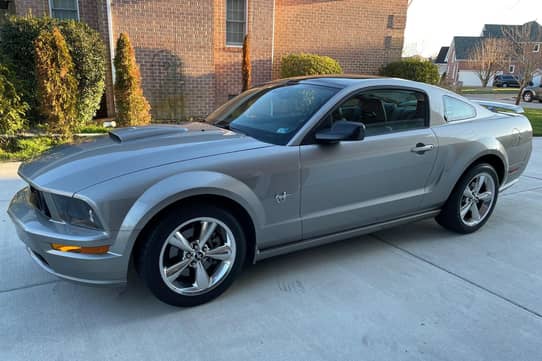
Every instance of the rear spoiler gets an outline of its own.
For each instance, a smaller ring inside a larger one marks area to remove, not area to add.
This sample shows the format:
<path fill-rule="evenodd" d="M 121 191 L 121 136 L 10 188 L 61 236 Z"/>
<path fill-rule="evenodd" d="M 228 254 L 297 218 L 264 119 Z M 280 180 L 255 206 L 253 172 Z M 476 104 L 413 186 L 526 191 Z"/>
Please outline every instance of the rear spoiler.
<path fill-rule="evenodd" d="M 518 105 L 511 104 L 507 103 L 498 102 L 483 100 L 471 100 L 471 101 L 484 107 L 492 111 L 496 112 L 500 110 L 510 111 L 515 113 L 522 114 L 524 113 L 524 108 Z"/>

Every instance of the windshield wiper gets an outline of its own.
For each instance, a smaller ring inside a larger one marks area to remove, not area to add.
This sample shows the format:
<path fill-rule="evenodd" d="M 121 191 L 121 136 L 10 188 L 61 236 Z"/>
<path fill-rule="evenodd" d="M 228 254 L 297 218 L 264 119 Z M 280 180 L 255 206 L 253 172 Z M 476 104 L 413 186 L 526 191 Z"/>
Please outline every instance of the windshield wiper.
<path fill-rule="evenodd" d="M 235 132 L 238 133 L 245 135 L 247 135 L 246 133 L 238 128 L 234 127 L 230 124 L 227 127 L 227 129 Z"/>

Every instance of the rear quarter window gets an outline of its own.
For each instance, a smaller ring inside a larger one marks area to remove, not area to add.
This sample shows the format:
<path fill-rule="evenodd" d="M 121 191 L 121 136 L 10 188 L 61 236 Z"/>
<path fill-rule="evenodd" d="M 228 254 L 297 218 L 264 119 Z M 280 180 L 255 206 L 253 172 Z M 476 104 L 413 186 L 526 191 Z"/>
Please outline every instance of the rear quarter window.
<path fill-rule="evenodd" d="M 465 102 L 455 98 L 448 96 L 444 96 L 444 114 L 445 120 L 449 122 L 474 118 L 476 116 L 476 112 L 475 108 L 471 105 Z"/>

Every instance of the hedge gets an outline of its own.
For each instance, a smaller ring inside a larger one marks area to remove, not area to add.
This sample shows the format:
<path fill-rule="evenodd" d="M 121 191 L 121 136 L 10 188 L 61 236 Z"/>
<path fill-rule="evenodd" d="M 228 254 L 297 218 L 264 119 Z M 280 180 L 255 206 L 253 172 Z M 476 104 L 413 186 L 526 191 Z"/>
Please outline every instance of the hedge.
<path fill-rule="evenodd" d="M 61 134 L 63 138 L 70 138 L 77 125 L 76 121 L 77 83 L 74 73 L 74 64 L 65 40 L 59 29 L 55 27 L 51 32 L 45 28 L 35 40 L 37 91 L 40 112 L 48 125 L 48 131 L 54 133 Z"/>
<path fill-rule="evenodd" d="M 37 125 L 40 120 L 36 90 L 37 86 L 36 77 L 36 62 L 34 42 L 43 29 L 50 31 L 57 26 L 65 39 L 74 63 L 74 71 L 77 82 L 77 120 L 81 125 L 91 120 L 99 107 L 101 98 L 105 87 L 105 47 L 98 32 L 92 29 L 84 23 L 71 20 L 61 20 L 44 17 L 37 18 L 29 16 L 21 17 L 11 16 L 0 27 L 0 56 L 19 81 L 19 89 L 22 100 L 29 105 L 30 109 L 27 115 L 31 126 Z"/>
<path fill-rule="evenodd" d="M 408 58 L 403 60 L 389 63 L 380 69 L 380 75 L 384 76 L 401 78 L 421 82 L 432 84 L 438 84 L 440 80 L 440 76 L 436 65 L 430 61 L 424 60 L 417 58 Z"/>
<path fill-rule="evenodd" d="M 313 54 L 301 53 L 299 54 L 291 54 L 287 55 L 282 58 L 280 67 L 281 77 L 285 78 L 290 77 L 308 75 L 339 74 L 343 74 L 343 71 L 339 63 L 334 59 L 327 56 L 322 56 Z"/>
<path fill-rule="evenodd" d="M 24 116 L 28 109 L 28 104 L 23 101 L 17 89 L 17 84 L 12 72 L 4 65 L 0 64 L 0 134 L 13 135 L 22 130 L 25 123 Z"/>

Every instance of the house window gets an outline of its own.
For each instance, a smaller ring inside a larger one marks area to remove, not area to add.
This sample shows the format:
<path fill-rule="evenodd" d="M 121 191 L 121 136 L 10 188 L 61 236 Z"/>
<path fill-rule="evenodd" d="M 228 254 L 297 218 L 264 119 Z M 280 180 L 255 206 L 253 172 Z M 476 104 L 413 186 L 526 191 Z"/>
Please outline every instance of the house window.
<path fill-rule="evenodd" d="M 533 52 L 538 52 L 536 53 L 540 52 L 540 43 L 535 43 L 533 47 Z"/>
<path fill-rule="evenodd" d="M 78 0 L 49 0 L 49 4 L 51 17 L 59 19 L 68 19 L 79 20 L 79 11 Z"/>
<path fill-rule="evenodd" d="M 242 45 L 246 31 L 247 5 L 247 0 L 226 0 L 226 44 L 236 46 Z"/>
<path fill-rule="evenodd" d="M 394 27 L 394 15 L 388 15 L 387 28 L 389 29 L 393 29 Z"/>
<path fill-rule="evenodd" d="M 515 65 L 509 65 L 509 73 L 514 73 L 515 69 Z"/>
<path fill-rule="evenodd" d="M 386 49 L 390 49 L 392 46 L 392 37 L 390 36 L 386 36 L 384 39 L 384 48 Z"/>

